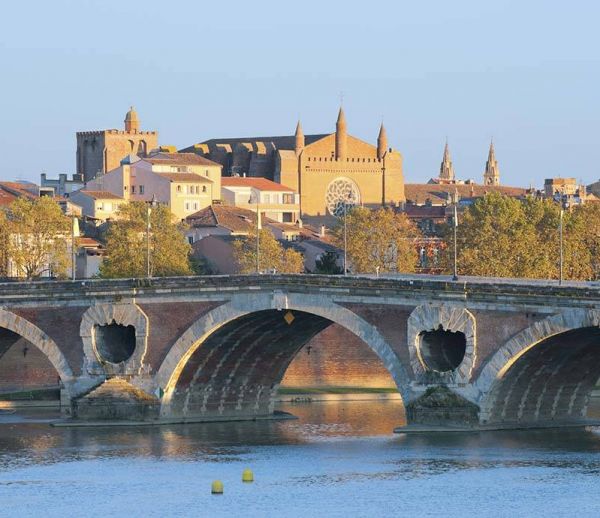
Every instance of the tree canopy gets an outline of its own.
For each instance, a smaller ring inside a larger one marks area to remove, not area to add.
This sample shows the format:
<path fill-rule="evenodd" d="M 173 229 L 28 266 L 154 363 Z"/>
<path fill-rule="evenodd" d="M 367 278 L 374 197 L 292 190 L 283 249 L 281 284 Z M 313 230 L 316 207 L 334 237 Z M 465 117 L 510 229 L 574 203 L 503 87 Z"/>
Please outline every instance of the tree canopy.
<path fill-rule="evenodd" d="M 414 272 L 417 266 L 418 256 L 415 245 L 415 241 L 420 235 L 418 229 L 404 214 L 398 213 L 389 208 L 374 210 L 360 207 L 356 207 L 349 211 L 346 217 L 347 239 L 347 256 L 350 269 L 356 273 Z M 333 240 L 339 248 L 344 249 L 344 220 L 342 216 L 338 221 L 333 233 Z"/>
<path fill-rule="evenodd" d="M 33 200 L 23 197 L 12 202 L 6 213 L 0 216 L 0 243 L 3 249 L 0 256 L 4 276 L 8 274 L 22 276 L 28 279 L 35 279 L 47 274 L 51 276 L 66 277 L 70 262 L 68 244 L 71 232 L 71 219 L 64 215 L 59 205 L 48 197 L 41 197 Z M 11 273 L 7 269 L 8 264 L 12 264 Z"/>
<path fill-rule="evenodd" d="M 147 204 L 140 202 L 131 202 L 121 206 L 114 221 L 110 222 L 106 235 L 106 249 L 107 255 L 100 268 L 100 276 L 106 278 L 143 277 L 147 275 Z M 182 232 L 182 225 L 174 221 L 173 215 L 166 205 L 158 205 L 151 208 L 150 221 L 150 272 L 152 277 L 191 275 L 192 271 L 189 256 L 191 248 L 184 238 Z"/>
<path fill-rule="evenodd" d="M 264 228 L 259 231 L 259 267 L 261 272 L 268 271 L 275 271 L 278 273 L 302 273 L 304 270 L 304 263 L 302 254 L 290 248 L 286 248 L 276 240 L 274 236 L 270 230 Z M 256 232 L 255 230 L 246 237 L 237 239 L 233 242 L 233 253 L 240 272 L 244 274 L 256 272 L 257 267 L 256 248 Z"/>
<path fill-rule="evenodd" d="M 560 206 L 551 200 L 527 199 L 522 201 L 496 193 L 491 193 L 477 201 L 465 211 L 457 229 L 459 274 L 481 276 L 555 279 L 559 277 L 560 238 L 559 234 Z M 563 227 L 564 279 L 600 279 L 600 207 L 596 204 L 585 204 L 564 212 Z M 446 236 L 448 254 L 451 258 L 454 251 L 452 229 L 448 229 Z"/>

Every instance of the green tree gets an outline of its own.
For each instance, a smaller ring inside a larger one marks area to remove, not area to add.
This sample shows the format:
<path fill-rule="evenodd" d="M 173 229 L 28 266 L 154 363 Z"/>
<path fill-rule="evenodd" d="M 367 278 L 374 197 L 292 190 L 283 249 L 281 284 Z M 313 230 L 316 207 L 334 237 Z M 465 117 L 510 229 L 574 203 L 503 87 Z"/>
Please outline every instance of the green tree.
<path fill-rule="evenodd" d="M 12 202 L 4 220 L 1 224 L 4 228 L 0 233 L 4 233 L 5 255 L 9 258 L 18 274 L 30 279 L 38 278 L 45 274 L 60 277 L 66 276 L 69 260 L 69 250 L 68 243 L 72 225 L 70 218 L 64 215 L 58 204 L 48 197 L 43 197 L 32 200 L 22 197 Z"/>
<path fill-rule="evenodd" d="M 396 272 L 415 272 L 418 259 L 415 243 L 420 234 L 416 226 L 403 214 L 394 212 L 390 207 L 373 210 L 357 207 L 349 211 L 346 217 L 347 239 L 347 255 L 350 267 L 355 273 Z M 338 247 L 344 249 L 344 220 L 342 216 L 338 221 L 333 233 L 333 240 Z"/>
<path fill-rule="evenodd" d="M 260 271 L 269 271 L 274 270 L 280 273 L 302 273 L 304 270 L 303 258 L 302 254 L 292 249 L 283 247 L 275 238 L 271 231 L 263 228 L 259 232 L 259 263 Z M 240 272 L 244 274 L 256 272 L 257 265 L 256 252 L 256 230 L 244 238 L 236 239 L 233 244 L 233 253 Z"/>
<path fill-rule="evenodd" d="M 104 278 L 126 278 L 143 277 L 147 275 L 147 204 L 140 202 L 132 202 L 120 206 L 116 220 L 111 222 L 106 235 L 106 249 L 107 255 L 100 268 L 100 276 Z M 150 220 L 150 274 L 154 277 L 191 275 L 192 271 L 189 258 L 191 247 L 185 240 L 182 232 L 184 227 L 175 221 L 168 207 L 164 205 L 157 205 L 151 209 Z"/>
<path fill-rule="evenodd" d="M 8 221 L 6 217 L 6 213 L 2 210 L 0 210 L 0 277 L 4 277 L 8 276 L 9 250 L 9 240 Z"/>
<path fill-rule="evenodd" d="M 315 262 L 315 271 L 314 273 L 318 274 L 335 275 L 343 273 L 343 267 L 338 266 L 337 262 L 339 257 L 338 253 L 333 251 L 327 251 L 320 256 Z"/>

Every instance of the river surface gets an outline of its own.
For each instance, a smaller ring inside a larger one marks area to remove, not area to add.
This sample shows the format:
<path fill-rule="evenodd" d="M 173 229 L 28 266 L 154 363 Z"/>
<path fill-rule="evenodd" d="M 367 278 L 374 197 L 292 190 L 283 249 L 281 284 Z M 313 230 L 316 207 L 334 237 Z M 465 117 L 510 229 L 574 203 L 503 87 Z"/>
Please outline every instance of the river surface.
<path fill-rule="evenodd" d="M 0 516 L 139 516 L 326 517 L 433 516 L 437 517 L 498 516 L 600 516 L 600 431 L 495 432 L 409 435 L 390 433 L 403 419 L 401 401 L 363 402 L 335 402 L 282 405 L 282 409 L 299 416 L 298 420 L 282 421 L 119 428 L 53 428 L 45 421 L 56 416 L 41 411 L 0 416 Z M 221 497 L 209 494 L 212 480 L 223 480 L 225 491 Z M 255 483 L 243 485 L 240 474 L 247 466 L 255 472 Z"/>

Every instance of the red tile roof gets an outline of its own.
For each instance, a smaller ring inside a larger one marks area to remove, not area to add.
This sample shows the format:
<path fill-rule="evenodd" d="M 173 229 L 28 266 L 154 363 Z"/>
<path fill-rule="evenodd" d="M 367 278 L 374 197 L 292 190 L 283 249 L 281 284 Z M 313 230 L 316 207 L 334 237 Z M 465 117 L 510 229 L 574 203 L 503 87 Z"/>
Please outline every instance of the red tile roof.
<path fill-rule="evenodd" d="M 143 159 L 143 160 L 152 164 L 161 165 L 171 165 L 175 166 L 180 165 L 193 165 L 212 166 L 223 167 L 218 163 L 193 153 L 159 153 L 157 154 Z"/>
<path fill-rule="evenodd" d="M 223 177 L 221 180 L 222 187 L 252 187 L 262 191 L 272 191 L 295 192 L 293 189 L 272 181 L 265 178 L 250 177 Z"/>
<path fill-rule="evenodd" d="M 238 232 L 247 233 L 256 226 L 256 215 L 253 211 L 232 206 L 218 205 L 211 205 L 187 217 L 186 220 L 194 227 L 214 227 L 221 226 L 233 232 Z"/>
<path fill-rule="evenodd" d="M 0 206 L 7 206 L 20 197 L 25 197 L 29 199 L 33 199 L 38 198 L 33 193 L 27 190 L 23 184 L 16 182 L 0 182 Z"/>

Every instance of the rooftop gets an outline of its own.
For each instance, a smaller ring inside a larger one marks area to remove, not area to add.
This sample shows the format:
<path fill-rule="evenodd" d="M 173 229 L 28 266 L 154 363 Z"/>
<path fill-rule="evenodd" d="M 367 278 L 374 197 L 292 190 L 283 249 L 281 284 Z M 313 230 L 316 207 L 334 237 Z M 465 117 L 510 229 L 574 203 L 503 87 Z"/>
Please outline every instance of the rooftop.
<path fill-rule="evenodd" d="M 294 192 L 294 189 L 272 181 L 265 178 L 255 177 L 222 177 L 221 182 L 222 187 L 245 187 L 254 188 L 263 191 L 273 191 Z"/>
<path fill-rule="evenodd" d="M 106 200 L 112 199 L 117 200 L 123 200 L 123 198 L 116 195 L 110 192 L 106 191 L 81 190 L 80 190 L 78 192 L 86 195 L 94 199 L 99 200 L 97 199 Z"/>
<path fill-rule="evenodd" d="M 211 205 L 187 217 L 186 220 L 194 227 L 215 227 L 220 226 L 236 233 L 247 233 L 256 226 L 256 215 L 253 211 L 232 206 L 218 205 Z"/>
<path fill-rule="evenodd" d="M 158 153 L 149 157 L 144 158 L 143 160 L 154 165 L 192 165 L 209 166 L 222 167 L 221 165 L 215 162 L 194 153 L 180 152 L 182 153 Z"/>
<path fill-rule="evenodd" d="M 25 197 L 29 199 L 34 199 L 38 197 L 26 188 L 26 185 L 18 182 L 0 182 L 0 207 L 8 206 L 19 197 Z"/>
<path fill-rule="evenodd" d="M 215 138 L 200 142 L 199 144 L 215 145 L 222 144 L 227 144 L 231 145 L 241 143 L 273 143 L 274 147 L 279 150 L 295 150 L 295 135 L 290 135 L 288 136 L 276 136 L 254 137 Z M 305 135 L 305 146 L 322 139 L 330 134 L 313 134 L 311 135 Z M 181 150 L 183 152 L 192 151 L 195 146 L 190 146 Z"/>
<path fill-rule="evenodd" d="M 429 200 L 434 204 L 440 205 L 448 202 L 448 194 L 452 195 L 456 192 L 462 198 L 475 198 L 482 197 L 491 192 L 497 192 L 508 196 L 517 197 L 524 196 L 527 190 L 523 188 L 504 186 L 487 186 L 475 184 L 405 184 L 405 194 L 406 200 L 418 205 L 423 205 Z"/>
<path fill-rule="evenodd" d="M 153 173 L 159 176 L 167 179 L 172 182 L 193 183 L 213 183 L 210 179 L 195 173 L 180 173 L 175 172 L 171 173 Z"/>

